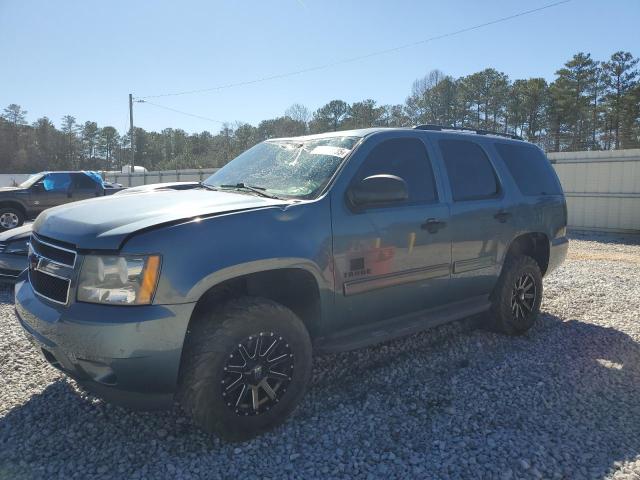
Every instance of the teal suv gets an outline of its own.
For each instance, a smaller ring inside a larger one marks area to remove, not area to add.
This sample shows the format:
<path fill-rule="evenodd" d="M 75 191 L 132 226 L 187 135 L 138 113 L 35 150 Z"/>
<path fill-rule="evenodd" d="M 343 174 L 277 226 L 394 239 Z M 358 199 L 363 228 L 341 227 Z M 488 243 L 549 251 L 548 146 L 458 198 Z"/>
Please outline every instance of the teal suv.
<path fill-rule="evenodd" d="M 282 422 L 297 406 L 309 381 L 313 355 L 362 347 L 485 311 L 494 327 L 507 334 L 522 334 L 532 326 L 540 309 L 544 277 L 564 260 L 568 247 L 566 202 L 558 179 L 542 150 L 518 138 L 485 132 L 424 125 L 413 128 L 377 128 L 268 140 L 244 152 L 196 188 L 185 190 L 161 190 L 91 199 L 46 210 L 37 217 L 30 240 L 29 265 L 16 286 L 16 312 L 21 325 L 47 361 L 101 398 L 137 408 L 165 407 L 177 400 L 202 428 L 230 440 L 247 439 Z"/>

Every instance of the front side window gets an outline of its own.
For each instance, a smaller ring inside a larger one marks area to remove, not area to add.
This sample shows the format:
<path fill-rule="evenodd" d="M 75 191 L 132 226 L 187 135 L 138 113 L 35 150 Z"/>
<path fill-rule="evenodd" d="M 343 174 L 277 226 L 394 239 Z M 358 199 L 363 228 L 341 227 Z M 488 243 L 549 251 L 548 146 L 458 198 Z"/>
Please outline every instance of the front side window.
<path fill-rule="evenodd" d="M 259 189 L 267 194 L 282 197 L 307 199 L 316 197 L 328 183 L 344 159 L 351 151 L 361 137 L 343 136 L 333 136 L 324 138 L 306 139 L 286 139 L 265 141 L 244 152 L 208 178 L 204 184 L 216 188 L 232 187 L 241 184 Z"/>
<path fill-rule="evenodd" d="M 425 147 L 419 139 L 413 138 L 398 138 L 384 141 L 373 148 L 360 168 L 356 177 L 357 182 L 372 175 L 387 174 L 398 176 L 403 179 L 407 184 L 409 196 L 409 203 L 432 203 L 437 201 L 437 196 L 433 171 Z"/>
<path fill-rule="evenodd" d="M 499 193 L 499 188 L 494 170 L 488 158 L 480 146 L 473 142 L 465 140 L 447 140 L 438 141 L 448 175 L 454 201 L 477 200 L 495 197 Z"/>
<path fill-rule="evenodd" d="M 496 143 L 495 147 L 504 162 L 522 194 L 526 196 L 549 195 L 557 195 L 562 193 L 560 186 L 556 178 L 555 172 L 541 151 L 533 146 L 527 145 L 500 143 Z"/>
<path fill-rule="evenodd" d="M 57 192 L 66 192 L 69 190 L 71 183 L 71 177 L 69 173 L 51 173 L 46 175 L 43 181 L 44 188 L 46 191 Z"/>

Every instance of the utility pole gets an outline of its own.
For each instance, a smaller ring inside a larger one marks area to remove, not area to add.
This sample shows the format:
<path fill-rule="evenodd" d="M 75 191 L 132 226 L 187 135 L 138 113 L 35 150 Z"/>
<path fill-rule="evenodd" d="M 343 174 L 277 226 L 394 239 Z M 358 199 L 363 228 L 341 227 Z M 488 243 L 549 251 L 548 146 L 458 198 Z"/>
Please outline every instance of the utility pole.
<path fill-rule="evenodd" d="M 131 93 L 129 95 L 129 105 L 130 127 L 130 136 L 131 158 L 130 173 L 133 174 L 134 172 L 135 150 L 133 118 L 133 97 Z"/>

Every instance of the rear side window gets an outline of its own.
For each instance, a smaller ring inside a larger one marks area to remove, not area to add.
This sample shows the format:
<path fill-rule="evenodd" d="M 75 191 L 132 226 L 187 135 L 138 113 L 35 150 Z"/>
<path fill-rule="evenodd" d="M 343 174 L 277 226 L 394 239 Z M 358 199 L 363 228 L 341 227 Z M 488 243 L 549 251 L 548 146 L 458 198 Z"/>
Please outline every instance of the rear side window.
<path fill-rule="evenodd" d="M 83 189 L 94 190 L 98 187 L 95 181 L 87 175 L 83 173 L 78 174 L 73 174 L 73 179 L 74 187 L 78 189 Z"/>
<path fill-rule="evenodd" d="M 356 177 L 359 181 L 373 175 L 388 174 L 400 177 L 407 183 L 410 203 L 431 203 L 436 202 L 437 198 L 433 171 L 424 146 L 420 140 L 413 138 L 398 138 L 384 141 L 375 147 L 365 160 Z"/>
<path fill-rule="evenodd" d="M 501 143 L 496 143 L 495 147 L 523 195 L 529 196 L 562 194 L 561 189 L 552 168 L 542 152 L 533 146 Z"/>
<path fill-rule="evenodd" d="M 491 198 L 497 195 L 499 188 L 494 169 L 481 147 L 476 143 L 464 140 L 439 140 L 439 145 L 448 175 L 454 201 L 474 200 Z"/>

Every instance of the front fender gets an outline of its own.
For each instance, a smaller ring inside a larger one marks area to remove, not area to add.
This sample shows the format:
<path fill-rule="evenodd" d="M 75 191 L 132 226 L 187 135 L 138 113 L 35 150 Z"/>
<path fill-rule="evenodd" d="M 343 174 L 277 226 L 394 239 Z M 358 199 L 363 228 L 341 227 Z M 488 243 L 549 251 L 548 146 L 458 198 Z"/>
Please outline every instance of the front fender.
<path fill-rule="evenodd" d="M 316 280 L 322 298 L 330 298 L 334 288 L 333 272 L 331 266 L 332 250 L 329 198 L 324 198 L 316 201 L 244 211 L 195 220 L 134 235 L 124 246 L 123 253 L 158 253 L 162 255 L 162 269 L 154 303 L 163 304 L 184 303 L 198 301 L 206 291 L 224 281 L 244 275 L 275 269 L 290 268 L 299 268 L 311 273 Z"/>

